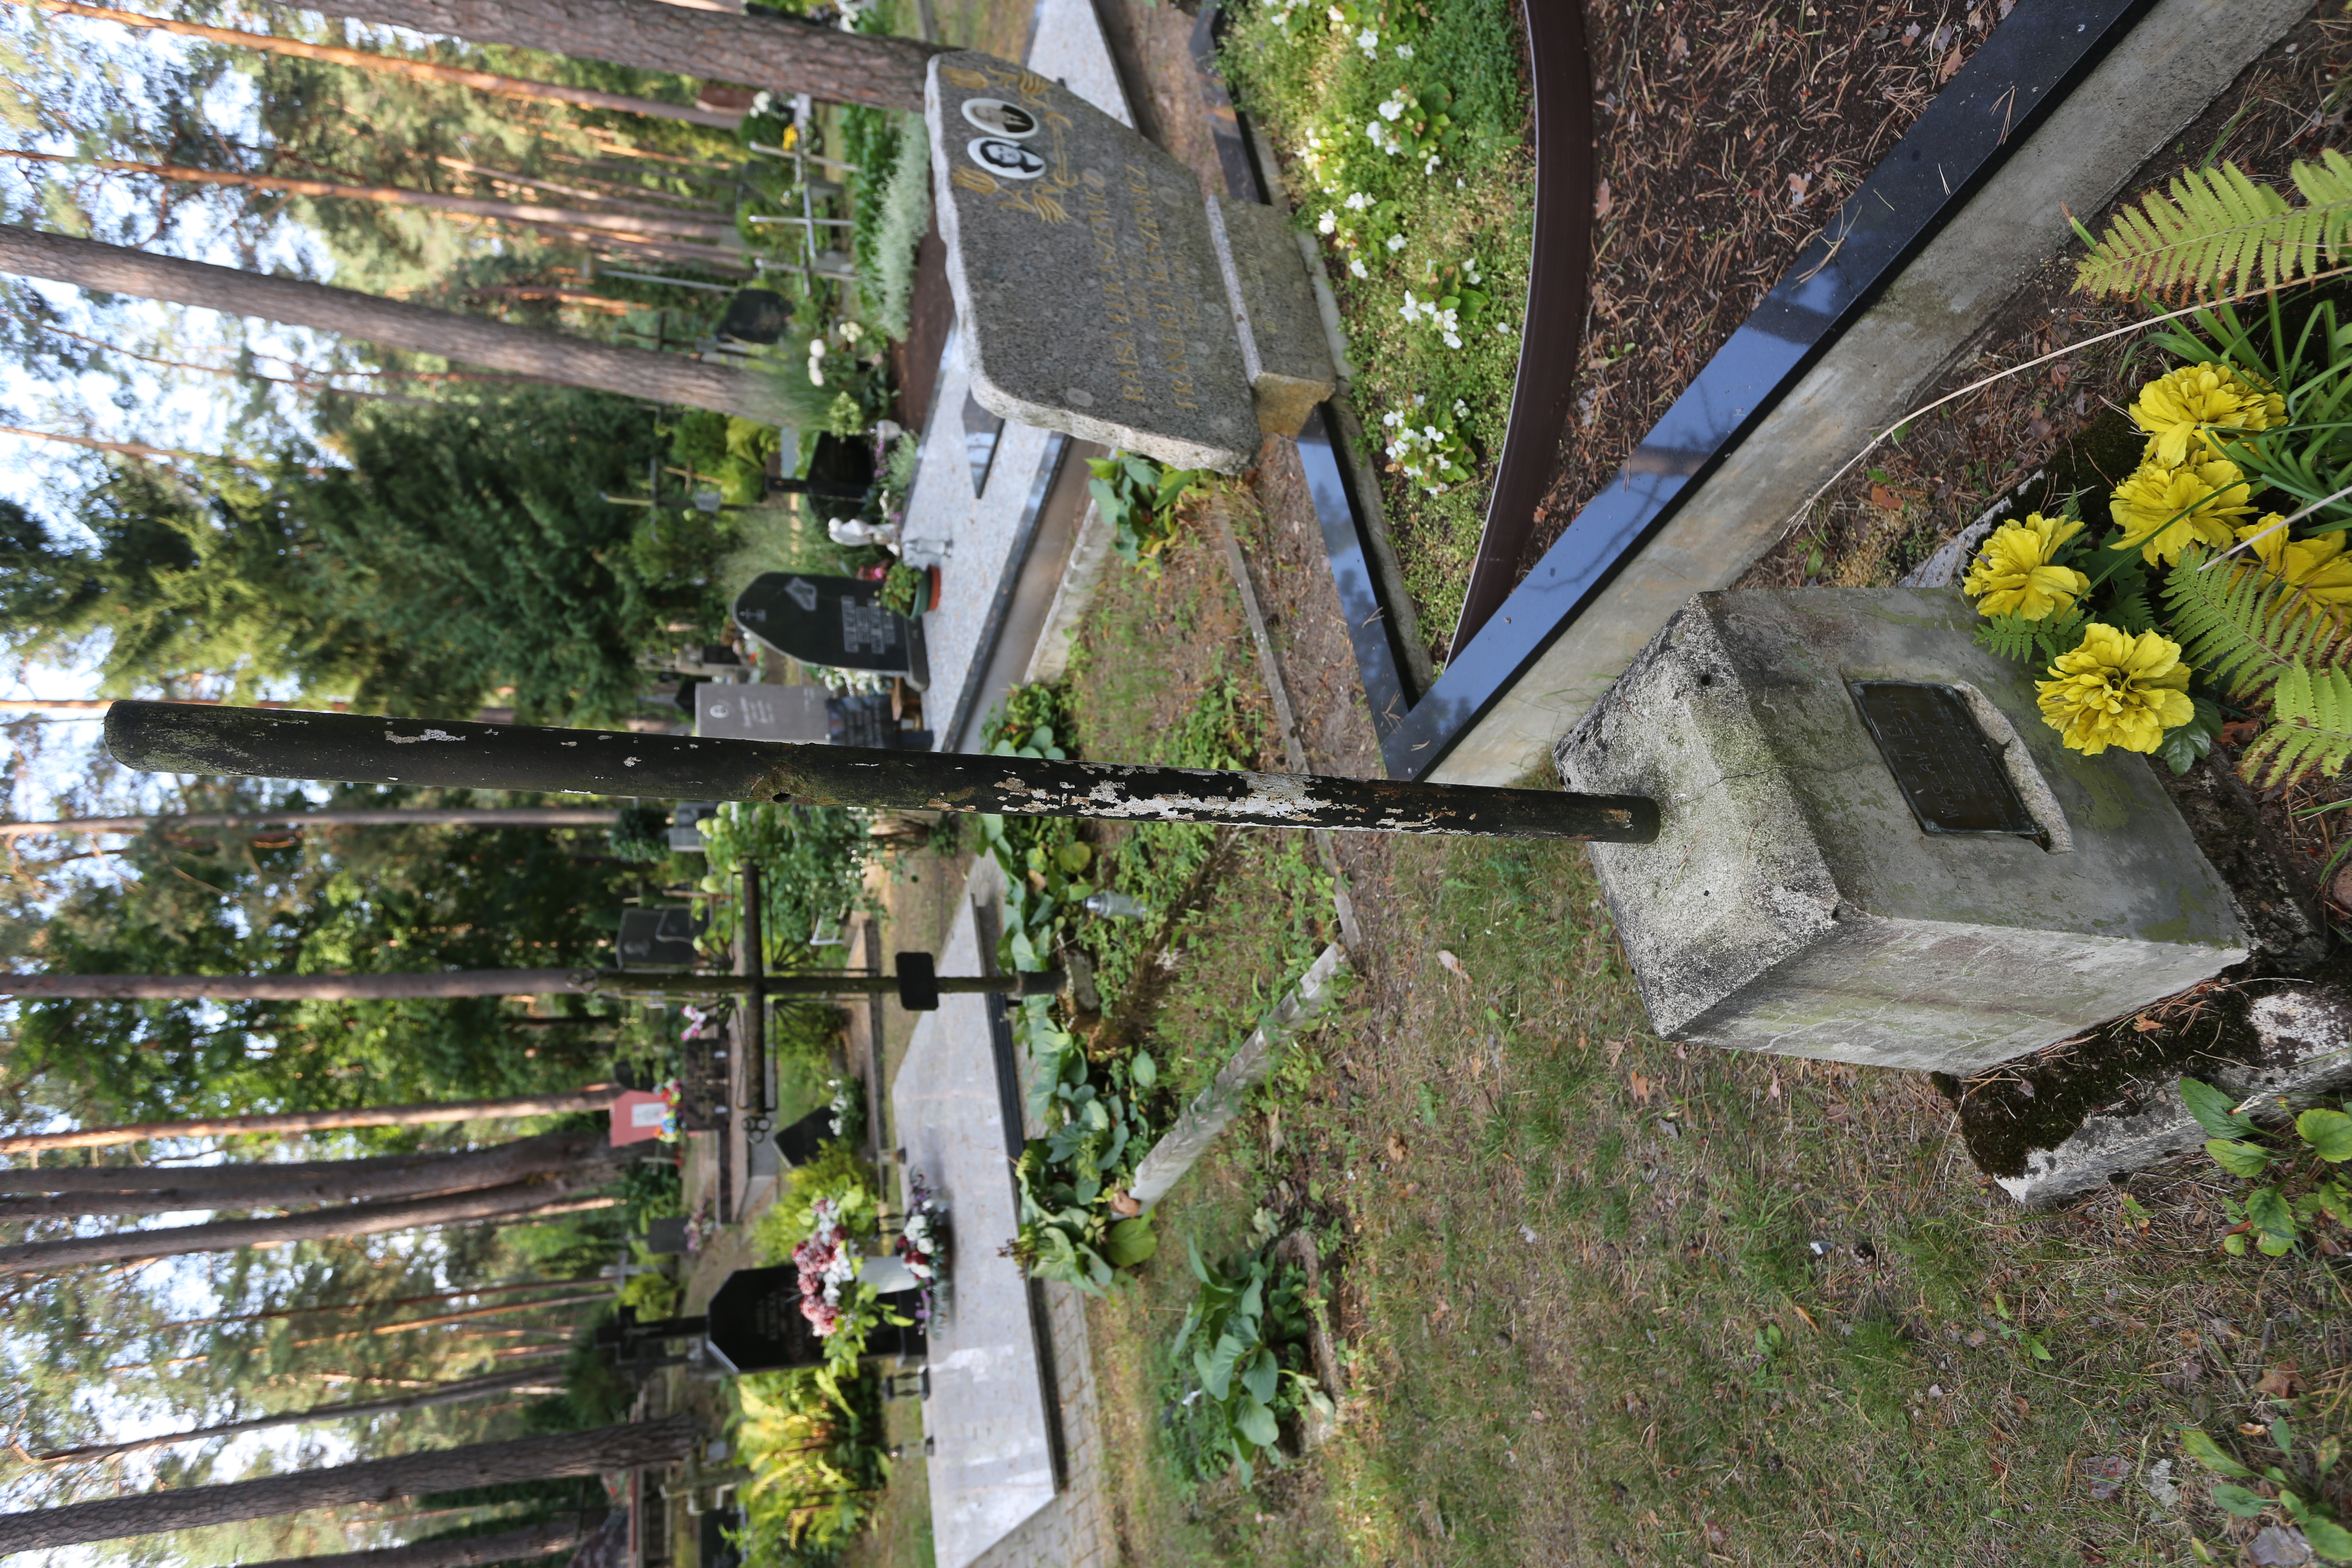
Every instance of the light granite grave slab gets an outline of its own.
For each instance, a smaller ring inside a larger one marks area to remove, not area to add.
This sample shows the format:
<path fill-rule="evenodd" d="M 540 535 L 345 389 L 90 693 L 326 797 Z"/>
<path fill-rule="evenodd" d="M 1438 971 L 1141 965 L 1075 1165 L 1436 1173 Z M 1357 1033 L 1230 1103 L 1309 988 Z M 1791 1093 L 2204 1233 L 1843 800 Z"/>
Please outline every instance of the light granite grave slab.
<path fill-rule="evenodd" d="M 932 147 L 936 206 L 973 396 L 1001 416 L 1142 453 L 1171 464 L 1236 472 L 1253 458 L 1261 439 L 1256 409 L 1198 179 L 1177 160 L 1073 92 L 1034 72 L 981 53 L 936 56 L 930 64 L 925 111 Z"/>
<path fill-rule="evenodd" d="M 1006 1126 L 1008 1100 L 1017 1114 L 1018 1087 L 1005 1083 L 982 996 L 950 994 L 938 1010 L 921 1015 L 891 1087 L 892 1122 L 908 1163 L 946 1203 L 951 1240 L 947 1275 L 927 1337 L 930 1390 L 921 1414 L 932 1450 L 927 1465 L 938 1568 L 965 1568 L 1055 1496 L 1052 1438 L 1028 1280 L 1019 1264 L 998 1252 L 1019 1228 L 1015 1199 Z M 942 973 L 986 972 L 972 900 L 967 897 L 937 958 Z"/>
<path fill-rule="evenodd" d="M 1555 752 L 1568 788 L 1649 795 L 1663 805 L 1662 836 L 1650 846 L 1591 846 L 1591 857 L 1656 1030 L 1669 1038 L 1805 1057 L 1967 1074 L 2039 1048 L 2215 974 L 2249 953 L 2228 892 L 2143 757 L 2113 750 L 2095 759 L 2066 750 L 2037 712 L 2032 672 L 1972 644 L 1973 610 L 1955 589 L 1819 589 L 1699 595 L 1675 616 Z"/>

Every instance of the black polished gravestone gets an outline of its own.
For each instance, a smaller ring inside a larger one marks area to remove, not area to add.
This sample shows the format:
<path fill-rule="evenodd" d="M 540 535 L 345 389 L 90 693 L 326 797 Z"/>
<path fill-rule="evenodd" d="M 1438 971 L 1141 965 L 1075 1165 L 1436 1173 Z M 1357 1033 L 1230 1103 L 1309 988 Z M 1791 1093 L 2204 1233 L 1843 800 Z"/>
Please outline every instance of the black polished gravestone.
<path fill-rule="evenodd" d="M 802 1310 L 798 1267 L 788 1264 L 735 1271 L 722 1282 L 705 1310 L 703 1332 L 713 1359 L 727 1372 L 736 1373 L 818 1365 L 825 1360 L 824 1342 Z M 922 1326 L 876 1325 L 866 1339 L 867 1356 L 920 1357 L 926 1345 Z"/>
<path fill-rule="evenodd" d="M 695 941 L 708 924 L 707 911 L 693 908 L 628 909 L 622 912 L 618 945 L 621 966 L 626 969 L 692 968 L 701 960 Z"/>
<path fill-rule="evenodd" d="M 738 290 L 729 300 L 717 335 L 744 343 L 767 346 L 776 344 L 790 328 L 794 315 L 789 300 L 771 289 L 747 289 Z"/>
<path fill-rule="evenodd" d="M 808 664 L 901 676 L 919 690 L 928 685 L 929 670 L 920 625 L 879 605 L 880 583 L 863 579 L 789 573 L 770 573 L 759 576 L 736 600 L 732 616 L 745 631 L 782 653 Z"/>

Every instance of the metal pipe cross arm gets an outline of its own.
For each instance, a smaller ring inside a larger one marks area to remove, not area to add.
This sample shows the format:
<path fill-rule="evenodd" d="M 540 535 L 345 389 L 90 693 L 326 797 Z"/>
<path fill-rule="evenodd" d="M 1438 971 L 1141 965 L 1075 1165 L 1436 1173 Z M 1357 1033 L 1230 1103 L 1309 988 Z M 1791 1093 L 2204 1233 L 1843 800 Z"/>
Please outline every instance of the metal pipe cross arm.
<path fill-rule="evenodd" d="M 659 799 L 710 799 L 1126 820 L 1198 821 L 1243 826 L 1650 842 L 1658 835 L 1659 807 L 1645 797 L 1235 771 L 1203 770 L 568 729 L 122 700 L 108 711 L 105 743 L 117 761 L 143 771 L 624 795 Z"/>

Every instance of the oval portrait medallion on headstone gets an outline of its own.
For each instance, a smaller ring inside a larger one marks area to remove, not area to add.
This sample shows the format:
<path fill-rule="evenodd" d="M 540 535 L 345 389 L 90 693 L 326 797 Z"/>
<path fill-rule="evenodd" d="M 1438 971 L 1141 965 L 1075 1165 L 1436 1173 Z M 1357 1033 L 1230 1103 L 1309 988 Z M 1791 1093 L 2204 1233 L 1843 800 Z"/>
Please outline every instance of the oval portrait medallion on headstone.
<path fill-rule="evenodd" d="M 1016 142 L 992 136 L 973 138 L 968 144 L 968 152 L 972 161 L 982 168 L 1001 177 L 1017 180 L 1037 179 L 1048 168 L 1045 159 L 1034 151 Z"/>
<path fill-rule="evenodd" d="M 961 107 L 963 117 L 973 126 L 1000 137 L 1024 140 L 1035 133 L 1039 123 L 1034 114 L 1024 107 L 1000 99 L 980 98 L 964 100 Z"/>

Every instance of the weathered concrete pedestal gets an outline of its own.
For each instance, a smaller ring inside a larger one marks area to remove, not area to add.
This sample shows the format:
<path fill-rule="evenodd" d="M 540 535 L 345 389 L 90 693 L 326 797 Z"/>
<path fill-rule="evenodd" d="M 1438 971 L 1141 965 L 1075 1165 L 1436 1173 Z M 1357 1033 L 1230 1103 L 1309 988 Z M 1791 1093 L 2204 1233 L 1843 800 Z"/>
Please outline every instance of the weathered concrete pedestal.
<path fill-rule="evenodd" d="M 1655 844 L 1591 846 L 1591 853 L 1656 1030 L 1667 1037 L 1747 1049 L 1965 1075 L 2046 1046 L 2213 975 L 2249 953 L 2231 898 L 2144 757 L 2114 751 L 2094 759 L 2065 750 L 2037 711 L 2032 672 L 1972 644 L 1973 611 L 1957 590 L 1817 590 L 1700 594 L 1646 647 L 1607 696 L 1555 750 L 1568 788 L 1651 795 L 1664 810 Z"/>

